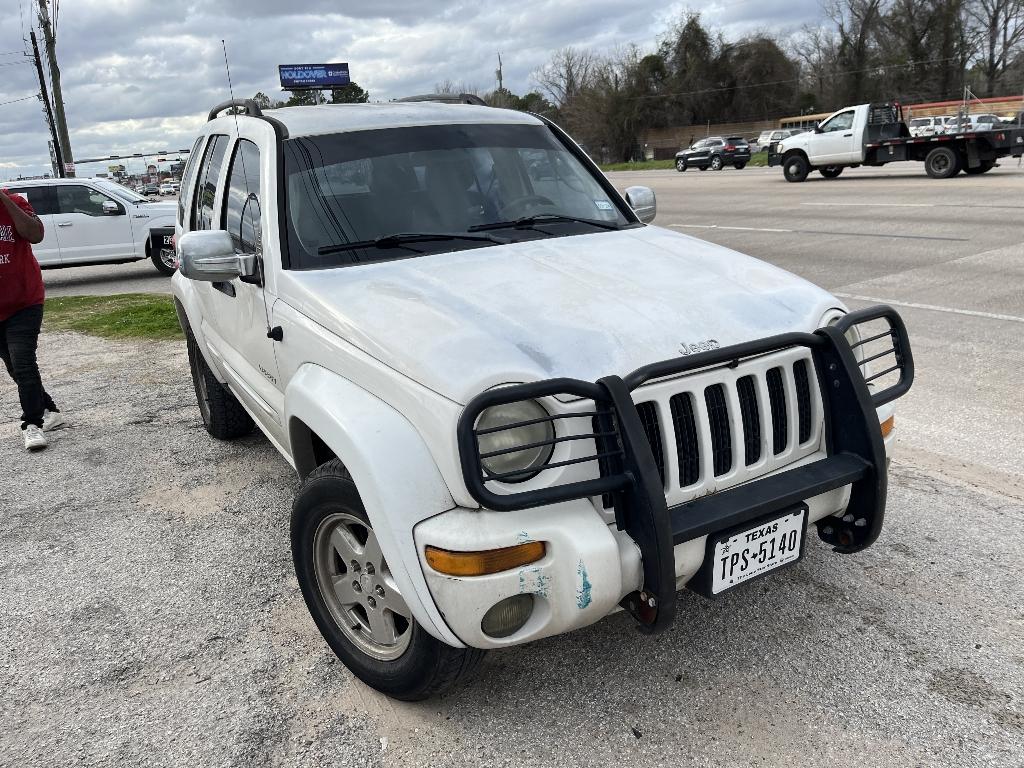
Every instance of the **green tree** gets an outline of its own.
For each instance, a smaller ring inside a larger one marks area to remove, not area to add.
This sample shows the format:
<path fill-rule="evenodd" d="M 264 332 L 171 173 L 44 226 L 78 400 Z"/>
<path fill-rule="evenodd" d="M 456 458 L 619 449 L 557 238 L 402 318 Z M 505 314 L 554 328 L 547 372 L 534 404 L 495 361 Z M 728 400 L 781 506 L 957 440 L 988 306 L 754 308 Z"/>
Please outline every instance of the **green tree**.
<path fill-rule="evenodd" d="M 348 83 L 348 85 L 337 88 L 331 90 L 331 94 L 330 103 L 365 103 L 369 101 L 369 93 L 362 88 L 355 82 Z"/>

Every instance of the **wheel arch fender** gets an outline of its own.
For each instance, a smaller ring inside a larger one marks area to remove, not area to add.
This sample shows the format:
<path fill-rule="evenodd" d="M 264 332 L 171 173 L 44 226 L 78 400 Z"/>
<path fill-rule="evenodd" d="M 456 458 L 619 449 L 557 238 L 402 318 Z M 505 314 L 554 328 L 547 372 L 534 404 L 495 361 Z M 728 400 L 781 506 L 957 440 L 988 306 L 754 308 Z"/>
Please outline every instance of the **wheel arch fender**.
<path fill-rule="evenodd" d="M 785 151 L 782 157 L 782 162 L 784 163 L 790 158 L 798 155 L 802 157 L 809 162 L 809 158 L 805 150 L 801 148 L 793 148 Z"/>
<path fill-rule="evenodd" d="M 352 477 L 396 583 L 416 621 L 432 636 L 456 648 L 465 645 L 452 633 L 430 597 L 413 534 L 416 523 L 456 507 L 455 502 L 419 432 L 400 412 L 354 383 L 321 366 L 306 363 L 292 377 L 285 390 L 285 414 L 291 458 L 301 478 L 307 476 L 316 466 L 316 453 L 311 438 L 314 434 L 344 465 Z"/>

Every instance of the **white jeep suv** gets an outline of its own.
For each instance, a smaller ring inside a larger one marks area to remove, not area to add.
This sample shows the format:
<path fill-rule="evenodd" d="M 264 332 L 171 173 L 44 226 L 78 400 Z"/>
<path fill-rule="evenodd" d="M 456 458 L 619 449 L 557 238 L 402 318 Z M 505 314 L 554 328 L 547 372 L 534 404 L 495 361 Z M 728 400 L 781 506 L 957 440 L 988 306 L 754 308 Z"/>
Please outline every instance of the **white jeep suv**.
<path fill-rule="evenodd" d="M 687 587 L 712 597 L 799 561 L 812 530 L 838 553 L 856 553 L 878 537 L 885 509 L 887 454 L 894 437 L 890 402 L 909 388 L 914 369 L 903 323 L 887 306 L 850 313 L 829 293 L 771 265 L 654 225 L 655 195 L 641 186 L 620 195 L 568 135 L 542 117 L 470 104 L 420 102 L 283 108 L 264 113 L 252 102 L 231 101 L 214 109 L 184 174 L 177 225 L 179 271 L 172 281 L 202 418 L 211 436 L 230 440 L 259 427 L 303 479 L 291 513 L 291 543 L 298 580 L 312 616 L 334 652 L 366 683 L 397 698 L 418 699 L 443 691 L 473 666 L 483 652 L 581 628 L 624 608 L 645 632 L 656 633 L 677 619 L 676 590 Z"/>

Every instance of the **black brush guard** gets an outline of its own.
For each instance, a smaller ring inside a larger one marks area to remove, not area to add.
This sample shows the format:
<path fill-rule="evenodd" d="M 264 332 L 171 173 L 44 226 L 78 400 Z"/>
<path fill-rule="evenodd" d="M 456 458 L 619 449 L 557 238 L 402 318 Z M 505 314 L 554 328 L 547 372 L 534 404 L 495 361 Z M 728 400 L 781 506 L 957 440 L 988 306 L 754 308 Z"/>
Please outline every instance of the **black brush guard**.
<path fill-rule="evenodd" d="M 851 497 L 842 523 L 829 516 L 818 524 L 818 535 L 840 553 L 854 553 L 874 543 L 883 524 L 887 487 L 885 452 L 876 408 L 907 393 L 915 376 L 908 336 L 901 316 L 889 306 L 877 306 L 844 315 L 835 325 L 809 333 L 789 333 L 644 366 L 625 377 L 606 376 L 595 383 L 563 378 L 497 388 L 480 394 L 467 405 L 457 425 L 462 470 L 469 493 L 486 509 L 513 511 L 584 498 L 612 495 L 617 528 L 626 531 L 641 549 L 644 591 L 627 596 L 622 606 L 637 618 L 643 631 L 654 633 L 664 629 L 674 620 L 676 583 L 673 546 L 780 511 L 825 492 L 851 484 Z M 805 347 L 812 353 L 823 407 L 826 458 L 668 508 L 663 483 L 631 393 L 649 381 L 724 365 L 736 366 L 745 359 L 792 347 Z M 581 440 L 592 441 L 593 453 L 547 464 L 539 473 L 559 467 L 596 461 L 601 471 L 597 478 L 517 492 L 513 481 L 524 479 L 523 472 L 492 476 L 483 467 L 481 459 L 538 446 Z M 594 410 L 478 430 L 476 424 L 483 411 L 492 406 L 565 394 L 594 402 Z M 593 428 L 561 436 L 556 426 L 553 440 L 480 454 L 479 436 L 542 421 L 558 422 L 565 419 L 587 419 Z M 874 321 L 886 321 L 889 330 L 863 338 L 851 347 L 844 335 L 850 328 Z M 852 349 L 885 339 L 891 340 L 891 348 L 858 361 Z M 867 383 L 898 372 L 898 382 L 873 393 Z M 865 378 L 859 366 L 872 362 L 884 369 Z M 489 483 L 502 483 L 500 494 L 487 487 Z"/>

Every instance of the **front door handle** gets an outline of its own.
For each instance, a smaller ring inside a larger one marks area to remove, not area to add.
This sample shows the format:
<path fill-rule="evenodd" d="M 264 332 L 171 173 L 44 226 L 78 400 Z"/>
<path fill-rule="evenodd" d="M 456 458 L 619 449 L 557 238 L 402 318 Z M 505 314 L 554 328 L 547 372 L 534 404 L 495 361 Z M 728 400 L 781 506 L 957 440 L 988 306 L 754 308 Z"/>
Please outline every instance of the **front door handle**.
<path fill-rule="evenodd" d="M 852 137 L 852 133 L 842 135 L 845 137 Z"/>
<path fill-rule="evenodd" d="M 56 225 L 59 227 L 68 227 L 72 226 L 73 222 L 60 222 Z"/>

